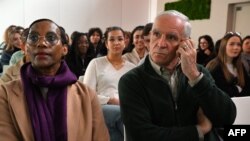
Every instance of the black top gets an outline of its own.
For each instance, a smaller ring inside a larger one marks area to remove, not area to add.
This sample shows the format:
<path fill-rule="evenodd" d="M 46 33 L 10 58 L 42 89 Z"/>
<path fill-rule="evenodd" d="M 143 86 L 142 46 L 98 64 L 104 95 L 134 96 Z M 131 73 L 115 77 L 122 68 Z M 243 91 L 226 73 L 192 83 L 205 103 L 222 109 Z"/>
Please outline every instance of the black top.
<path fill-rule="evenodd" d="M 67 55 L 66 54 L 65 60 L 67 64 L 71 71 L 75 74 L 78 79 L 80 77 L 78 76 L 84 75 L 87 67 L 89 63 L 94 57 L 88 52 L 87 53 L 85 57 L 86 58 L 81 58 L 81 56 L 80 56 L 75 52 L 74 47 L 71 47 Z"/>
<path fill-rule="evenodd" d="M 213 127 L 223 127 L 223 125 L 229 125 L 234 122 L 236 115 L 236 108 L 230 97 L 218 88 L 207 69 L 198 64 L 199 71 L 203 72 L 204 75 L 200 81 L 193 87 L 188 84 L 188 80 L 179 67 L 177 71 L 179 72 L 177 86 L 178 84 L 177 100 L 174 102 L 171 91 L 167 81 L 162 77 L 156 73 L 152 67 L 148 56 L 147 56 L 144 63 L 128 72 L 120 78 L 119 85 L 118 84 L 120 103 L 122 118 L 125 126 L 127 141 L 165 141 L 169 140 L 180 141 L 198 141 L 199 139 L 196 126 L 197 122 L 197 112 L 200 106 L 212 123 Z M 205 135 L 205 141 L 217 141 L 219 140 L 212 130 L 212 131 Z"/>
<path fill-rule="evenodd" d="M 214 58 L 216 57 L 216 55 L 212 53 L 211 55 L 208 55 L 203 52 L 205 51 L 199 50 L 197 53 L 197 63 L 203 65 L 205 67 L 208 63 L 210 61 Z"/>
<path fill-rule="evenodd" d="M 216 66 L 214 70 L 211 70 L 211 74 L 213 77 L 217 86 L 224 91 L 231 97 L 237 97 L 246 96 L 250 96 L 250 79 L 247 74 L 245 70 L 244 69 L 245 86 L 241 92 L 239 92 L 237 86 L 236 87 L 237 81 L 236 77 L 233 81 L 229 82 L 227 82 L 223 72 L 221 66 Z"/>

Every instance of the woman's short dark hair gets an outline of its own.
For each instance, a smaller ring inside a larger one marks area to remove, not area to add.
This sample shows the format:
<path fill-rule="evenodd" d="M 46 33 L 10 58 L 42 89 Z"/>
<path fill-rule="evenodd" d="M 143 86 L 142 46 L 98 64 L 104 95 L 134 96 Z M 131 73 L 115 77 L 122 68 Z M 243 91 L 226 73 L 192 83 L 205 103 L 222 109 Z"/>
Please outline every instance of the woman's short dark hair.
<path fill-rule="evenodd" d="M 91 35 L 92 36 L 95 32 L 99 33 L 100 37 L 100 42 L 103 36 L 103 33 L 101 29 L 98 27 L 92 27 L 94 28 L 90 28 L 88 32 L 88 38 L 89 40 Z"/>

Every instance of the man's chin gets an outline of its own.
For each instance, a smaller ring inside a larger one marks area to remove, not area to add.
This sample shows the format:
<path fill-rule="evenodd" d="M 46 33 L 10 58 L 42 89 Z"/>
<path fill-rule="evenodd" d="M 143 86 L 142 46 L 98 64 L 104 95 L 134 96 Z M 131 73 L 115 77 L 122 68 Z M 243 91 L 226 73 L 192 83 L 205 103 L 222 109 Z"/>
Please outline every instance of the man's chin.
<path fill-rule="evenodd" d="M 156 56 L 155 56 L 152 58 L 153 62 L 154 62 L 159 65 L 162 65 L 166 63 L 166 57 L 165 57 L 158 55 Z"/>
<path fill-rule="evenodd" d="M 153 56 L 153 58 L 161 60 L 165 60 L 167 58 L 167 54 L 159 53 L 154 53 Z"/>
<path fill-rule="evenodd" d="M 165 55 L 167 54 L 163 55 L 165 54 L 158 54 L 156 55 L 157 54 L 153 55 L 152 60 L 157 64 L 161 66 L 164 66 L 170 64 L 170 62 L 172 62 L 175 58 L 176 57 L 172 57 Z"/>
<path fill-rule="evenodd" d="M 155 53 L 152 55 L 156 58 L 166 58 L 167 54 L 161 53 Z"/>

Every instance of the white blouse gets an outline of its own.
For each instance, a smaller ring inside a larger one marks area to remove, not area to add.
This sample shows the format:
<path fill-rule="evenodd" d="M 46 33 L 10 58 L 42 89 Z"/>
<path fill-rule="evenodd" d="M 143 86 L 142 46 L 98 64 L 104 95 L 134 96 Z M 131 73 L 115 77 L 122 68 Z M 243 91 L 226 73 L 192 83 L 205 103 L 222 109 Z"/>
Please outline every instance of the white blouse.
<path fill-rule="evenodd" d="M 107 104 L 109 100 L 109 99 L 114 97 L 119 98 L 118 91 L 118 83 L 120 79 L 121 76 L 130 70 L 135 67 L 135 65 L 125 60 L 123 67 L 118 70 L 116 70 L 113 66 L 108 60 L 106 56 L 101 57 L 91 60 L 87 68 L 84 76 L 83 83 L 95 90 L 98 96 L 99 102 L 102 104 Z"/>

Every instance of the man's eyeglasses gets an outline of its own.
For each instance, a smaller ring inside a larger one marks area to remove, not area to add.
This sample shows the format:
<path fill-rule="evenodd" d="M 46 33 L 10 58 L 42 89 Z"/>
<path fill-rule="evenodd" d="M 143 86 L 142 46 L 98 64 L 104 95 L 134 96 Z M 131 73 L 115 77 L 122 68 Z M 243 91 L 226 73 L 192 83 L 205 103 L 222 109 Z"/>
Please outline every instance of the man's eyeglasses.
<path fill-rule="evenodd" d="M 229 31 L 231 32 L 227 32 L 226 35 L 236 35 L 241 36 L 241 33 L 239 32 L 235 32 Z"/>
<path fill-rule="evenodd" d="M 37 45 L 41 38 L 44 38 L 46 44 L 51 45 L 49 46 L 53 46 L 57 44 L 60 39 L 56 33 L 52 32 L 48 32 L 45 36 L 41 36 L 37 33 L 32 33 L 28 34 L 27 43 L 33 46 Z"/>

